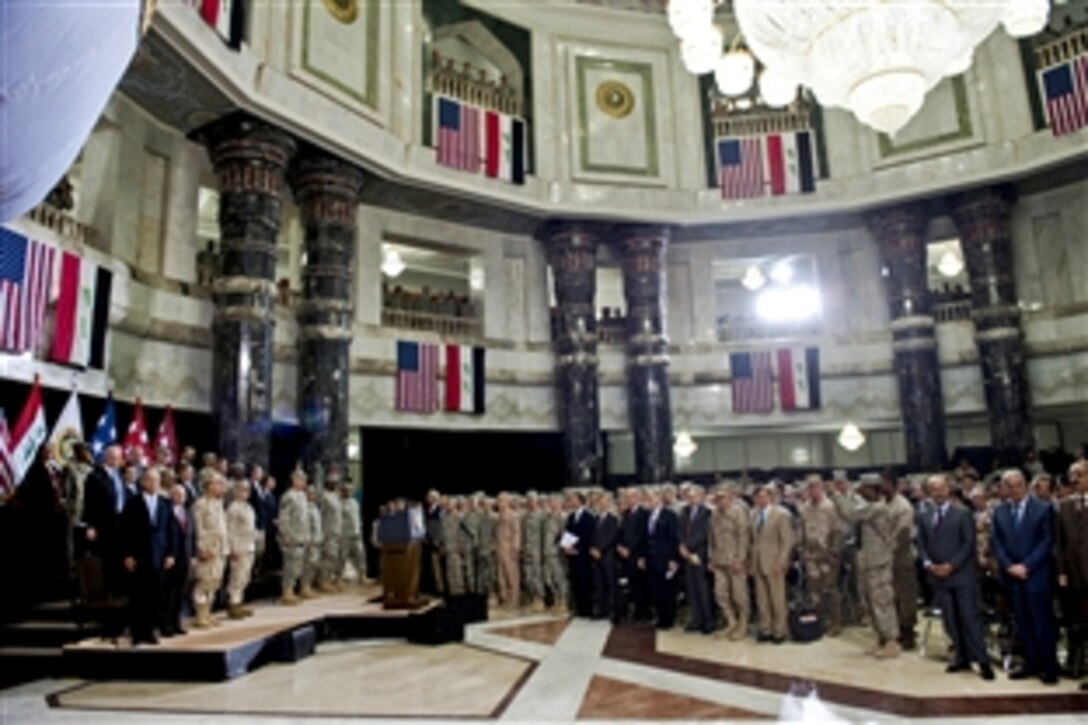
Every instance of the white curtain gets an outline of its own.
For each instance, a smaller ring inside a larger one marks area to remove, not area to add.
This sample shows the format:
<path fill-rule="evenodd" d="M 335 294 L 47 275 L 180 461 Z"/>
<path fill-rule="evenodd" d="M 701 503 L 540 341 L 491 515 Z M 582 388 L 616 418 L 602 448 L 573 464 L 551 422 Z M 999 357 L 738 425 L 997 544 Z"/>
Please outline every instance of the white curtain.
<path fill-rule="evenodd" d="M 68 170 L 88 137 L 137 47 L 141 0 L 0 0 L 0 223 L 15 219 L 37 205 Z"/>

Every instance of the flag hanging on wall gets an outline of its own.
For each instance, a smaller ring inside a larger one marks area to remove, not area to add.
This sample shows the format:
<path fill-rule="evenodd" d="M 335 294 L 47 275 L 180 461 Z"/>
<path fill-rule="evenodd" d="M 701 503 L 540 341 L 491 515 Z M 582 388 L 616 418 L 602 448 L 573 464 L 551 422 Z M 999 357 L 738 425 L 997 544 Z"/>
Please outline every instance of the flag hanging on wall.
<path fill-rule="evenodd" d="M 1088 52 L 1059 64 L 1040 70 L 1039 77 L 1048 124 L 1055 136 L 1066 135 L 1088 125 Z"/>
<path fill-rule="evenodd" d="M 0 350 L 16 353 L 33 351 L 39 342 L 51 285 L 55 250 L 51 246 L 0 227 Z"/>
<path fill-rule="evenodd" d="M 395 401 L 395 410 L 431 413 L 439 408 L 438 385 L 438 344 L 422 343 L 407 341 L 398 341 Z"/>
<path fill-rule="evenodd" d="M 49 437 L 49 441 L 54 447 L 59 457 L 65 461 L 71 461 L 74 454 L 73 447 L 76 442 L 84 441 L 81 408 L 77 392 L 73 390 L 70 395 L 61 413 L 55 422 Z"/>
<path fill-rule="evenodd" d="M 0 492 L 11 492 L 15 487 L 14 464 L 11 458 L 10 441 L 10 434 L 4 409 L 0 407 Z"/>
<path fill-rule="evenodd" d="M 147 466 L 152 460 L 142 401 L 137 397 L 132 420 L 127 430 L 123 443 L 123 450 L 127 460 L 133 450 L 138 453 L 141 466 Z"/>
<path fill-rule="evenodd" d="M 61 259 L 53 336 L 49 357 L 56 362 L 83 367 L 91 363 L 91 353 L 97 339 L 99 348 L 103 348 L 108 321 L 109 295 L 111 286 L 108 282 L 99 287 L 100 278 L 112 279 L 112 272 L 69 252 L 64 252 Z M 102 367 L 101 360 L 95 367 Z"/>
<path fill-rule="evenodd" d="M 46 441 L 48 433 L 40 384 L 36 378 L 24 406 L 11 432 L 9 444 L 10 456 L 12 464 L 14 485 L 18 486 L 34 461 L 39 448 Z"/>
<path fill-rule="evenodd" d="M 237 50 L 241 45 L 244 33 L 245 19 L 245 0 L 191 0 L 198 8 L 199 14 L 206 24 L 215 30 L 229 47 Z"/>
<path fill-rule="evenodd" d="M 812 134 L 807 131 L 771 133 L 733 138 L 721 138 L 717 139 L 719 179 L 722 197 L 726 199 L 745 199 L 763 196 L 815 192 L 816 170 Z"/>
<path fill-rule="evenodd" d="M 164 449 L 168 451 L 169 455 L 167 462 L 171 465 L 175 464 L 178 459 L 178 446 L 175 428 L 173 410 L 171 405 L 167 405 L 164 415 L 156 434 L 153 447 L 155 454 Z"/>
<path fill-rule="evenodd" d="M 730 353 L 730 362 L 732 402 L 732 411 L 740 413 L 765 413 L 773 411 L 774 405 L 772 360 L 770 351 Z"/>
<path fill-rule="evenodd" d="M 489 178 L 501 179 L 517 185 L 524 184 L 525 170 L 526 129 L 524 120 L 495 110 L 485 110 L 456 99 L 435 95 L 434 138 L 437 164 L 472 173 L 482 172 Z"/>
<path fill-rule="evenodd" d="M 483 348 L 457 345 L 446 345 L 445 354 L 445 411 L 484 414 L 484 380 L 484 360 L 485 352 Z"/>
<path fill-rule="evenodd" d="M 820 394 L 819 349 L 814 347 L 778 349 L 777 354 L 779 393 L 782 411 L 818 409 L 821 405 Z"/>
<path fill-rule="evenodd" d="M 116 417 L 116 411 L 111 393 L 107 398 L 105 409 L 97 422 L 91 441 L 92 454 L 96 460 L 100 460 L 106 447 L 112 445 L 117 442 Z"/>
<path fill-rule="evenodd" d="M 88 367 L 99 369 L 105 369 L 107 349 L 106 345 L 112 289 L 112 271 L 100 265 L 95 265 L 94 300 L 93 306 L 90 311 L 90 345 L 88 363 Z"/>

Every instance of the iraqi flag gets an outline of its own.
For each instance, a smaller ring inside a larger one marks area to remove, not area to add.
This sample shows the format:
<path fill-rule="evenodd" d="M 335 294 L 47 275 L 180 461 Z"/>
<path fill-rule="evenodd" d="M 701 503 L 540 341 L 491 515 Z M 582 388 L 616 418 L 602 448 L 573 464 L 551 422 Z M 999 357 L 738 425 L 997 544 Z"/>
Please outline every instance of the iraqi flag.
<path fill-rule="evenodd" d="M 524 184 L 525 168 L 525 126 L 523 120 L 495 111 L 487 111 L 484 123 L 484 165 L 485 173 L 488 177 L 502 179 L 515 184 Z"/>
<path fill-rule="evenodd" d="M 84 367 L 90 363 L 92 349 L 96 336 L 104 337 L 107 322 L 106 315 L 97 315 L 100 269 L 99 265 L 88 262 L 66 251 L 62 257 L 59 278 L 59 292 L 56 306 L 54 332 L 50 354 L 50 360 L 65 364 Z M 102 294 L 108 298 L 109 292 L 109 285 L 103 285 Z M 100 310 L 108 315 L 108 299 Z M 108 270 L 104 270 L 106 277 L 113 274 Z"/>
<path fill-rule="evenodd" d="M 11 466 L 14 476 L 14 485 L 19 485 L 34 461 L 39 448 L 47 439 L 48 435 L 40 383 L 36 379 L 22 410 L 11 432 L 9 444 Z"/>
<path fill-rule="evenodd" d="M 168 405 L 155 437 L 154 444 L 154 449 L 156 453 L 165 449 L 168 453 L 167 464 L 174 465 L 178 459 L 178 447 L 175 428 L 173 410 L 171 405 Z"/>
<path fill-rule="evenodd" d="M 456 345 L 447 345 L 445 352 L 446 374 L 445 411 L 470 413 L 478 415 L 484 413 L 485 399 L 484 365 L 485 353 L 484 348 Z"/>
<path fill-rule="evenodd" d="M 779 195 L 799 193 L 810 193 L 815 191 L 815 167 L 813 150 L 810 131 L 803 131 L 794 133 L 772 133 L 765 136 L 765 151 L 763 155 L 764 173 L 772 195 Z"/>
<path fill-rule="evenodd" d="M 780 348 L 777 353 L 779 391 L 782 411 L 819 409 L 820 403 L 819 348 Z"/>
<path fill-rule="evenodd" d="M 60 415 L 55 422 L 48 441 L 54 446 L 59 457 L 65 461 L 71 461 L 74 456 L 73 445 L 84 440 L 83 432 L 81 407 L 77 392 L 73 390 L 70 395 Z"/>
<path fill-rule="evenodd" d="M 238 49 L 241 45 L 245 22 L 245 7 L 246 3 L 241 0 L 197 0 L 199 13 L 205 23 L 212 27 L 231 48 Z"/>
<path fill-rule="evenodd" d="M 141 401 L 138 397 L 135 402 L 135 407 L 132 420 L 128 428 L 122 444 L 126 460 L 131 455 L 131 451 L 136 450 L 139 455 L 140 466 L 147 466 L 152 459 L 143 406 Z"/>

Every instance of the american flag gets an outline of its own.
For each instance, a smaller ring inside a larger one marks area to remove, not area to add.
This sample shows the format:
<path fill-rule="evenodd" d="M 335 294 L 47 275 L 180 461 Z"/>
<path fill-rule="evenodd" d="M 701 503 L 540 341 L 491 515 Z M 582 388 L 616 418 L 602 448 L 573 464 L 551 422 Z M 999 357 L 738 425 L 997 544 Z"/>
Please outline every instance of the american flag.
<path fill-rule="evenodd" d="M 1059 136 L 1071 133 L 1088 125 L 1088 53 L 1058 65 L 1040 71 L 1040 79 L 1046 106 L 1048 121 L 1054 135 Z"/>
<path fill-rule="evenodd" d="M 436 156 L 438 164 L 461 170 L 476 173 L 480 171 L 482 159 L 481 135 L 483 128 L 483 115 L 478 108 L 446 97 L 438 97 L 436 114 L 437 122 L 436 142 L 437 146 Z"/>
<path fill-rule="evenodd" d="M 721 139 L 718 143 L 719 172 L 722 197 L 726 199 L 742 199 L 758 197 L 765 194 L 762 153 L 762 139 L 757 137 Z"/>
<path fill-rule="evenodd" d="M 0 227 L 0 350 L 21 353 L 36 348 L 42 327 L 52 279 L 52 272 L 55 248 Z"/>
<path fill-rule="evenodd" d="M 752 352 L 730 353 L 732 408 L 735 413 L 764 413 L 773 411 L 774 404 L 772 355 L 770 351 Z"/>
<path fill-rule="evenodd" d="M 397 341 L 397 366 L 395 410 L 431 413 L 439 408 L 438 382 L 439 348 L 438 344 Z"/>
<path fill-rule="evenodd" d="M 15 473 L 10 451 L 10 436 L 6 417 L 3 409 L 0 409 L 0 491 L 8 492 L 13 490 L 15 486 Z"/>

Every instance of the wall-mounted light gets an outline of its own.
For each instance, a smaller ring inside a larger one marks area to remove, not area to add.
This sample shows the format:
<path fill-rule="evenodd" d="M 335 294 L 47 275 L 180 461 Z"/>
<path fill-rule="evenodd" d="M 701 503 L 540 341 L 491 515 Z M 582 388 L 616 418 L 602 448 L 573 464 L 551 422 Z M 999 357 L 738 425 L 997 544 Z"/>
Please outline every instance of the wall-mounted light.
<path fill-rule="evenodd" d="M 943 276 L 949 278 L 954 278 L 959 276 L 962 272 L 964 268 L 964 263 L 962 257 L 954 251 L 949 250 L 943 253 L 939 259 L 937 265 L 938 272 Z"/>
<path fill-rule="evenodd" d="M 483 291 L 485 284 L 485 277 L 483 268 L 475 265 L 470 269 L 469 278 L 469 285 L 471 290 L 476 291 Z"/>
<path fill-rule="evenodd" d="M 748 267 L 743 278 L 741 280 L 742 285 L 749 290 L 754 291 L 763 287 L 766 282 L 766 277 L 758 266 L 754 265 Z"/>
<path fill-rule="evenodd" d="M 852 422 L 847 422 L 842 429 L 837 437 L 837 441 L 840 446 L 850 452 L 855 452 L 861 448 L 866 443 L 866 438 L 864 434 L 858 426 Z"/>
<path fill-rule="evenodd" d="M 385 252 L 381 267 L 382 273 L 388 277 L 392 278 L 396 278 L 404 271 L 406 266 L 399 252 L 394 249 L 389 249 Z"/>
<path fill-rule="evenodd" d="M 679 458 L 684 459 L 689 458 L 694 454 L 698 447 L 697 443 L 693 439 L 690 433 L 686 431 L 681 431 L 676 435 L 673 448 L 675 455 Z"/>

